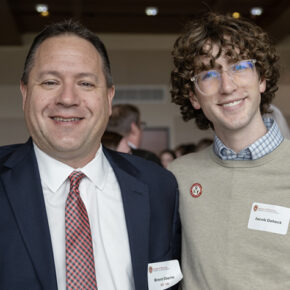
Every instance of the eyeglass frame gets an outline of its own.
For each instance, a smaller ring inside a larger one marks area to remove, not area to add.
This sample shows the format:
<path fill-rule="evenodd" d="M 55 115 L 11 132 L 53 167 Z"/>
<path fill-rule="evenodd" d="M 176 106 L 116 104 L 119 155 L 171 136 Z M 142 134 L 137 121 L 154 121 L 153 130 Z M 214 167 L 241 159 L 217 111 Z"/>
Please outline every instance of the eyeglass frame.
<path fill-rule="evenodd" d="M 138 125 L 138 127 L 142 130 L 144 130 L 147 126 L 146 122 L 144 121 L 140 121 Z"/>
<path fill-rule="evenodd" d="M 202 71 L 201 72 L 197 74 L 190 78 L 190 82 L 191 80 L 195 85 L 199 92 L 204 95 L 211 95 L 215 93 L 209 94 L 205 94 L 207 93 L 202 92 L 197 83 L 197 77 L 202 73 L 209 71 L 214 71 L 218 72 L 221 77 L 221 72 L 226 72 L 229 70 L 224 70 L 224 69 L 219 71 L 216 69 L 212 69 L 208 70 Z M 246 60 L 241 60 L 229 66 L 231 67 L 242 62 L 252 62 L 254 66 L 254 70 L 256 67 L 255 65 L 257 61 L 256 59 L 244 59 Z M 232 80 L 232 77 L 233 76 L 229 75 L 231 78 Z"/>

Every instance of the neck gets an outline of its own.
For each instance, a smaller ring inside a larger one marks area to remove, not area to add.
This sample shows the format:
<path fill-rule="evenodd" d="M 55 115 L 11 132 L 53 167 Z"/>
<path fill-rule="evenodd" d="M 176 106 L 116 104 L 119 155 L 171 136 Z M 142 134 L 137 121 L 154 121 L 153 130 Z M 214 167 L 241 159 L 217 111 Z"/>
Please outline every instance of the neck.
<path fill-rule="evenodd" d="M 267 133 L 267 129 L 262 119 L 262 117 L 260 117 L 260 118 L 257 122 L 256 121 L 254 126 L 243 128 L 239 130 L 216 130 L 216 134 L 224 144 L 226 146 L 231 149 L 235 152 L 238 153 L 252 144 Z"/>
<path fill-rule="evenodd" d="M 75 169 L 84 167 L 86 165 L 92 160 L 94 159 L 100 147 L 100 144 L 96 146 L 95 150 L 81 154 L 78 150 L 77 152 L 69 151 L 65 152 L 63 151 L 49 150 L 45 150 L 48 148 L 44 148 L 35 143 L 35 144 L 39 149 L 40 150 L 51 157 Z"/>

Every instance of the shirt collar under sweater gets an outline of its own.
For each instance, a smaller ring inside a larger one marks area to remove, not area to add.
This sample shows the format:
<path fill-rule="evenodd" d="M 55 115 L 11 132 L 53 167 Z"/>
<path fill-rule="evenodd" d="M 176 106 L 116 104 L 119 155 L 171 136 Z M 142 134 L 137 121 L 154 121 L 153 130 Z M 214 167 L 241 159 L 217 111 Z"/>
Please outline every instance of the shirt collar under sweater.
<path fill-rule="evenodd" d="M 215 134 L 214 143 L 214 152 L 220 159 L 225 160 L 255 160 L 260 158 L 268 154 L 276 149 L 281 143 L 284 139 L 276 122 L 271 118 L 263 118 L 264 123 L 267 129 L 268 130 L 266 134 L 257 140 L 252 144 L 238 153 L 235 152 L 231 149 L 225 146 L 219 138 Z"/>

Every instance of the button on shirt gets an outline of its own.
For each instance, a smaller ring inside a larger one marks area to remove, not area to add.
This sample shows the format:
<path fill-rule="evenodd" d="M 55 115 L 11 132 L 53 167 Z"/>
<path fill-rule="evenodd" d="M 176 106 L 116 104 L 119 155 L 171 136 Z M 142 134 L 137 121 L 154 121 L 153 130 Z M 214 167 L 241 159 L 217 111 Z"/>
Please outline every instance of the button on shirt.
<path fill-rule="evenodd" d="M 218 157 L 224 160 L 255 160 L 260 158 L 270 153 L 276 149 L 281 143 L 284 139 L 280 130 L 276 122 L 271 118 L 263 118 L 264 123 L 268 131 L 265 135 L 246 148 L 241 151 L 237 153 L 232 150 L 224 145 L 220 139 L 216 135 L 214 138 L 214 151 Z"/>
<path fill-rule="evenodd" d="M 66 290 L 65 241 L 65 204 L 70 188 L 70 184 L 68 177 L 72 171 L 77 170 L 82 172 L 86 175 L 81 182 L 79 188 L 81 197 L 86 207 L 90 222 L 93 244 L 96 273 L 96 277 L 99 290 L 106 290 L 123 289 L 134 290 L 133 272 L 126 225 L 120 188 L 113 170 L 100 147 L 94 159 L 84 167 L 75 169 L 54 159 L 43 152 L 34 144 L 34 147 L 39 168 L 51 237 L 57 280 L 58 290 Z"/>

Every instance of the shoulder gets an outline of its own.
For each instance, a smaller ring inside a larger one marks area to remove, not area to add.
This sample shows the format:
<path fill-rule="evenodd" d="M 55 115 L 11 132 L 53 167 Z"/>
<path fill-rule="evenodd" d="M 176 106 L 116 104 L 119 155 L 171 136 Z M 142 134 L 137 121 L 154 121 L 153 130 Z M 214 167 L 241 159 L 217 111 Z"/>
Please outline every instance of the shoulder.
<path fill-rule="evenodd" d="M 130 149 L 132 150 L 132 154 L 136 156 L 143 157 L 143 158 L 154 162 L 160 165 L 161 167 L 161 163 L 159 157 L 154 153 L 150 151 L 142 149 Z"/>
<path fill-rule="evenodd" d="M 287 147 L 289 151 L 290 145 L 290 140 L 285 138 L 284 138 L 283 142 L 281 143 L 284 147 L 285 146 L 286 149 Z"/>
<path fill-rule="evenodd" d="M 1 163 L 17 150 L 19 148 L 24 144 L 12 144 L 10 145 L 0 146 L 0 157 Z"/>
<path fill-rule="evenodd" d="M 284 138 L 283 142 L 274 150 L 274 153 L 277 153 L 280 157 L 281 158 L 289 158 L 290 156 L 290 140 L 285 138 Z"/>
<path fill-rule="evenodd" d="M 207 148 L 201 151 L 192 153 L 179 157 L 169 164 L 168 169 L 173 173 L 176 178 L 178 182 L 186 180 L 191 181 L 193 176 L 202 175 L 207 175 L 209 170 L 217 169 L 216 168 L 211 155 L 212 148 Z"/>
<path fill-rule="evenodd" d="M 15 144 L 3 146 L 0 146 L 0 167 L 2 168 L 7 167 L 11 168 L 19 164 L 24 162 L 25 164 L 29 162 L 33 162 L 36 161 L 35 158 L 32 142 L 32 138 L 29 138 L 27 142 L 22 144 Z"/>
<path fill-rule="evenodd" d="M 106 148 L 105 147 L 104 152 L 113 168 L 117 167 L 123 170 L 139 179 L 150 183 L 153 182 L 162 183 L 171 182 L 169 181 L 175 182 L 175 178 L 171 172 L 154 162 L 135 155 L 113 151 Z"/>
<path fill-rule="evenodd" d="M 213 149 L 211 145 L 210 147 L 204 149 L 204 150 L 197 152 L 187 154 L 183 156 L 179 157 L 169 164 L 169 170 L 174 171 L 175 169 L 200 166 L 200 162 L 204 162 L 206 160 L 210 158 L 210 151 L 214 150 Z"/>
<path fill-rule="evenodd" d="M 278 147 L 272 152 L 270 154 L 275 156 L 277 155 L 284 158 L 288 158 L 285 156 L 289 156 L 290 158 L 290 140 L 285 138 L 284 139 Z"/>

